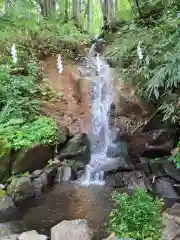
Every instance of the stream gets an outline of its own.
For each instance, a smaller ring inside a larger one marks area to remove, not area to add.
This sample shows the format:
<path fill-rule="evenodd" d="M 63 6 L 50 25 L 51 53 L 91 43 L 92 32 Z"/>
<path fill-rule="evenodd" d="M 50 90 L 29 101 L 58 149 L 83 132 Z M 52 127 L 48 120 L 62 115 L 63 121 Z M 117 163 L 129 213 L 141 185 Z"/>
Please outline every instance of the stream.
<path fill-rule="evenodd" d="M 111 196 L 112 188 L 105 186 L 101 186 L 81 187 L 74 184 L 68 183 L 64 183 L 55 185 L 52 189 L 50 189 L 38 199 L 31 199 L 25 202 L 14 212 L 10 214 L 10 215 L 3 219 L 5 221 L 22 220 L 27 230 L 36 230 L 40 233 L 50 236 L 50 228 L 57 224 L 63 220 L 84 219 L 88 221 L 89 226 L 93 228 L 95 232 L 95 239 L 98 240 L 108 236 L 107 235 L 105 225 L 108 214 L 111 208 Z"/>

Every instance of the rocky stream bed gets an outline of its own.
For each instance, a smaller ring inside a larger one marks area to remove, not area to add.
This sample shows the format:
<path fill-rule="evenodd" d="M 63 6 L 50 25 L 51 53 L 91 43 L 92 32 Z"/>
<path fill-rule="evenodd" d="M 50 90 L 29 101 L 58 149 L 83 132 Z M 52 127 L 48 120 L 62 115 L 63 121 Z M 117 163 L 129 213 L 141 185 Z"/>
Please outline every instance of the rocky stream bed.
<path fill-rule="evenodd" d="M 109 212 L 111 208 L 111 200 L 110 193 L 115 189 L 119 191 L 130 191 L 135 187 L 139 187 L 147 190 L 152 194 L 164 199 L 165 203 L 165 210 L 163 214 L 166 218 L 166 227 L 163 240 L 178 240 L 178 234 L 180 234 L 180 205 L 177 203 L 180 202 L 180 172 L 175 167 L 173 163 L 168 160 L 168 156 L 173 148 L 175 132 L 164 129 L 158 129 L 130 134 L 119 129 L 114 132 L 112 145 L 108 147 L 107 156 L 110 160 L 111 164 L 105 166 L 105 178 L 106 182 L 105 186 L 98 186 L 85 188 L 77 185 L 75 181 L 82 175 L 86 164 L 88 164 L 90 159 L 90 145 L 88 137 L 85 133 L 78 133 L 74 135 L 70 135 L 69 130 L 63 127 L 60 131 L 61 133 L 61 140 L 57 149 L 58 153 L 54 156 L 54 147 L 37 145 L 24 152 L 20 161 L 14 165 L 12 160 L 10 166 L 12 171 L 16 171 L 17 175 L 13 177 L 11 181 L 1 185 L 5 195 L 0 198 L 0 239 L 17 239 L 21 240 L 28 239 L 45 239 L 50 235 L 52 240 L 63 239 L 65 235 L 67 239 L 87 240 L 90 239 L 102 239 L 108 236 L 104 226 Z M 28 170 L 29 174 L 17 174 Z M 157 159 L 152 161 L 150 155 Z M 84 220 L 73 220 L 75 219 L 86 219 Z"/>

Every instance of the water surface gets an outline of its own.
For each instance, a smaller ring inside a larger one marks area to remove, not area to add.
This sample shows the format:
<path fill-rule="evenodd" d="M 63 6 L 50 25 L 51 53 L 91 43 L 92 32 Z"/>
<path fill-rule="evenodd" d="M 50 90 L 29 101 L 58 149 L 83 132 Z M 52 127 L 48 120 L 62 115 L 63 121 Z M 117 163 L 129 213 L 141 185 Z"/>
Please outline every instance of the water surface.
<path fill-rule="evenodd" d="M 13 216 L 17 219 L 22 219 L 24 223 L 28 230 L 36 230 L 40 233 L 50 235 L 50 228 L 63 220 L 84 219 L 88 221 L 89 226 L 95 230 L 95 239 L 99 240 L 107 236 L 106 228 L 104 226 L 107 221 L 107 217 L 109 212 L 111 208 L 111 196 L 112 188 L 105 186 L 94 186 L 86 187 L 76 186 L 75 184 L 67 183 L 55 185 L 48 193 L 43 195 L 40 199 L 36 200 L 30 200 L 23 204 L 23 206 L 19 207 L 19 213 L 18 217 Z"/>

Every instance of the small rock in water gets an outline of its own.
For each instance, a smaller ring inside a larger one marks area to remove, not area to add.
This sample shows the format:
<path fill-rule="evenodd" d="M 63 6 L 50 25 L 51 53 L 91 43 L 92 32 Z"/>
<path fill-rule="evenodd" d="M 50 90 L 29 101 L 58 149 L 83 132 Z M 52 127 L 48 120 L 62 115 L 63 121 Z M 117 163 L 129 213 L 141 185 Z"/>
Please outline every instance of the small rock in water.
<path fill-rule="evenodd" d="M 172 199 L 180 199 L 179 195 L 177 193 L 173 187 L 170 180 L 169 180 L 165 178 L 158 178 L 160 179 L 156 179 L 153 185 L 154 190 L 157 195 L 163 198 Z"/>
<path fill-rule="evenodd" d="M 13 222 L 0 223 L 0 237 L 2 237 L 2 239 L 4 239 L 3 236 L 4 237 L 14 234 L 19 234 L 23 232 L 25 230 L 23 226 L 22 222 L 18 221 L 11 221 Z"/>
<path fill-rule="evenodd" d="M 92 230 L 88 227 L 87 222 L 86 220 L 78 219 L 70 221 L 65 221 L 65 220 L 60 223 L 52 228 L 51 229 L 51 240 L 88 240 L 92 240 L 93 238 L 93 234 Z"/>
<path fill-rule="evenodd" d="M 22 233 L 19 237 L 19 240 L 46 240 L 48 239 L 47 236 L 38 234 L 35 230 L 30 231 Z"/>

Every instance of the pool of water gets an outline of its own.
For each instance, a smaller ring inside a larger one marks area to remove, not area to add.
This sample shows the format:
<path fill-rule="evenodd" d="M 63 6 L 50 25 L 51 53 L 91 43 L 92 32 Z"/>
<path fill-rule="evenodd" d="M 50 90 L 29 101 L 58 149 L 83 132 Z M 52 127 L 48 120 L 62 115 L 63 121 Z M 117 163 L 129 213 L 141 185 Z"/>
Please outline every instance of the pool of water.
<path fill-rule="evenodd" d="M 108 235 L 106 230 L 105 223 L 107 222 L 107 218 L 112 206 L 111 197 L 112 188 L 105 186 L 96 186 L 84 187 L 78 186 L 74 184 L 69 183 L 65 183 L 56 185 L 50 190 L 46 193 L 42 195 L 40 199 L 35 199 L 27 201 L 22 205 L 18 208 L 18 212 L 14 213 L 10 220 L 23 220 L 24 223 L 27 230 L 36 230 L 40 233 L 50 236 L 50 228 L 63 220 L 83 219 L 87 220 L 90 227 L 94 229 L 95 233 L 95 239 L 98 240 L 103 238 Z"/>

